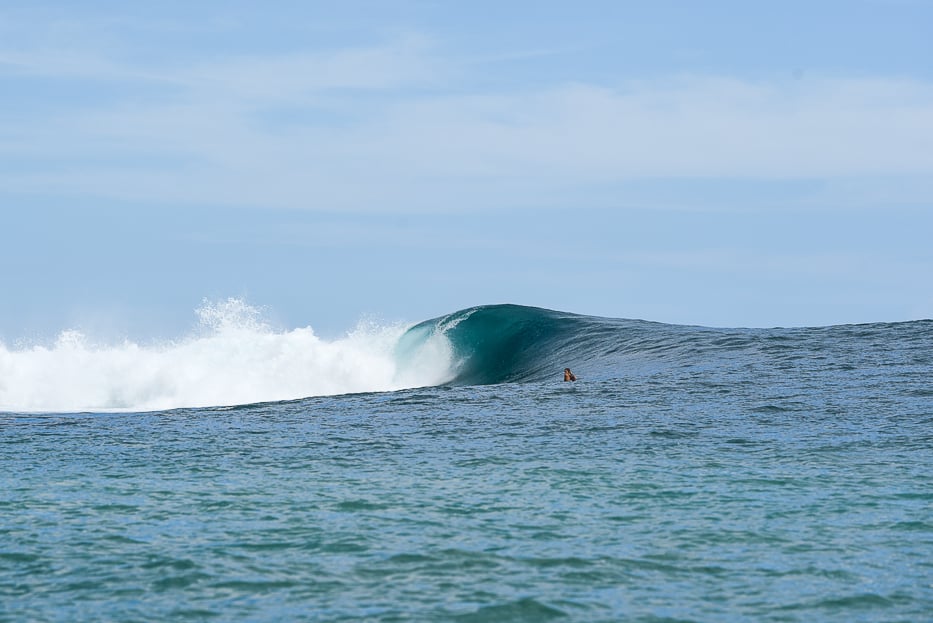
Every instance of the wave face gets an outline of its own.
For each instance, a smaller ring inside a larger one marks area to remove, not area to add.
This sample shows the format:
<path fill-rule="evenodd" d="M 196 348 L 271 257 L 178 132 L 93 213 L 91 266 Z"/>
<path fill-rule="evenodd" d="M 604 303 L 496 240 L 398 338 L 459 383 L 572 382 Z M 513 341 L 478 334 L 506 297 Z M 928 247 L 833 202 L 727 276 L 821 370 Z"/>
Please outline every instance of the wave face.
<path fill-rule="evenodd" d="M 411 353 L 443 336 L 449 345 L 452 359 L 453 377 L 451 383 L 461 385 L 532 381 L 553 377 L 565 367 L 595 354 L 594 349 L 606 356 L 612 352 L 605 348 L 620 329 L 624 330 L 632 321 L 595 318 L 537 308 L 506 304 L 474 307 L 420 323 L 409 330 L 399 342 L 399 352 Z"/>
<path fill-rule="evenodd" d="M 727 329 L 663 324 L 645 321 L 594 317 L 514 305 L 496 305 L 471 308 L 420 323 L 409 330 L 398 343 L 404 352 L 416 351 L 421 343 L 429 344 L 441 335 L 449 343 L 452 373 L 451 384 L 461 385 L 556 380 L 561 379 L 563 367 L 570 367 L 579 378 L 599 380 L 648 375 L 674 370 L 683 374 L 712 369 L 735 368 L 773 370 L 805 365 L 837 366 L 841 370 L 902 364 L 911 361 L 930 361 L 933 342 L 933 321 L 918 321 L 809 328 Z"/>
<path fill-rule="evenodd" d="M 99 345 L 77 331 L 63 331 L 53 345 L 9 349 L 0 342 L 0 411 L 146 411 L 185 407 L 221 406 L 351 393 L 387 391 L 437 385 L 473 385 L 561 380 L 563 367 L 570 367 L 582 381 L 643 377 L 667 371 L 684 378 L 716 369 L 771 374 L 776 370 L 873 368 L 930 361 L 933 342 L 933 321 L 788 329 L 716 329 L 587 316 L 517 305 L 494 305 L 469 308 L 411 326 L 362 324 L 341 339 L 329 341 L 318 338 L 310 327 L 277 332 L 262 321 L 259 311 L 234 298 L 199 308 L 200 328 L 196 335 L 166 344 L 142 345 L 128 341 L 115 345 Z"/>

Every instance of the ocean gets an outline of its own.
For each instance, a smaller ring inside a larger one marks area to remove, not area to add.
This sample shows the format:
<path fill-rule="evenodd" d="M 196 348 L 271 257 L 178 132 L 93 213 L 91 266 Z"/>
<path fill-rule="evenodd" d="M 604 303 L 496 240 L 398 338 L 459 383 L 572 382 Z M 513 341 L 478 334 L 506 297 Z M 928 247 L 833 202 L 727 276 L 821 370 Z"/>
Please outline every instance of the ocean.
<path fill-rule="evenodd" d="M 920 622 L 933 620 L 933 320 L 810 328 L 722 329 L 594 317 L 514 305 L 481 306 L 409 326 L 365 323 L 342 339 L 322 340 L 309 328 L 283 330 L 270 327 L 255 309 L 234 300 L 201 308 L 201 327 L 188 337 L 159 343 L 97 343 L 77 331 L 66 331 L 50 344 L 0 344 L 0 621 L 359 621 Z M 562 382 L 563 368 L 570 367 L 579 380 Z"/>

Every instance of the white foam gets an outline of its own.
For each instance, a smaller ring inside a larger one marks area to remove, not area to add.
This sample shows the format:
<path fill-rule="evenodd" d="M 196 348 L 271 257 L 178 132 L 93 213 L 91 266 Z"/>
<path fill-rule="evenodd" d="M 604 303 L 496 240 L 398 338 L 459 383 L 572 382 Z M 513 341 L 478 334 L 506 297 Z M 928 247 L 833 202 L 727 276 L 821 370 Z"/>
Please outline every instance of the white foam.
<path fill-rule="evenodd" d="M 0 411 L 140 411 L 187 407 L 229 405 L 358 392 L 385 391 L 440 384 L 451 378 L 450 346 L 442 336 L 433 337 L 403 363 L 395 358 L 395 345 L 407 327 L 363 322 L 342 338 L 330 341 L 319 338 L 309 326 L 276 332 L 263 320 L 260 311 L 235 298 L 217 303 L 206 303 L 197 312 L 201 323 L 197 334 L 170 343 L 142 345 L 128 340 L 118 344 L 97 344 L 77 330 L 63 331 L 52 345 L 35 345 L 10 349 L 0 342 Z"/>

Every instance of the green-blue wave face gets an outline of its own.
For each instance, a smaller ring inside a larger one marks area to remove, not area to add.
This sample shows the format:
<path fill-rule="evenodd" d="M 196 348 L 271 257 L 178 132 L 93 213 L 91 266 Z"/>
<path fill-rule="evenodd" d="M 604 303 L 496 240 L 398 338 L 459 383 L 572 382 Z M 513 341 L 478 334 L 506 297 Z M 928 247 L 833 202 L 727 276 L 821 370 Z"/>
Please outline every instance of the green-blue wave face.
<path fill-rule="evenodd" d="M 396 357 L 401 367 L 429 345 L 443 341 L 449 350 L 450 384 L 465 385 L 562 379 L 562 369 L 569 367 L 582 379 L 610 379 L 652 374 L 662 369 L 681 368 L 685 374 L 738 365 L 792 365 L 789 360 L 835 357 L 848 361 L 860 358 L 868 343 L 882 338 L 886 332 L 911 333 L 928 340 L 933 323 L 927 321 L 811 328 L 771 329 L 713 328 L 673 325 L 635 320 L 593 317 L 515 305 L 490 305 L 470 308 L 417 324 L 403 335 L 396 348 Z"/>

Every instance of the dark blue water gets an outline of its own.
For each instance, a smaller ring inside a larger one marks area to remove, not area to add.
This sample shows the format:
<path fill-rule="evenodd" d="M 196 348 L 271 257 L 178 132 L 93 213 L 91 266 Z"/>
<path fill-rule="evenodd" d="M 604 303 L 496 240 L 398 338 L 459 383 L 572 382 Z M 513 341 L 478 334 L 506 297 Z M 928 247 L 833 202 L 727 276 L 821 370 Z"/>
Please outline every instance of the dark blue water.
<path fill-rule="evenodd" d="M 806 329 L 717 330 L 581 317 L 524 308 L 485 308 L 447 329 L 463 361 L 460 376 L 450 386 L 212 409 L 110 414 L 0 414 L 0 621 L 153 620 L 343 621 L 933 621 L 933 322 L 919 322 Z M 572 366 L 580 381 L 561 383 L 563 364 Z M 426 328 L 416 328 L 402 347 L 415 348 Z"/>

